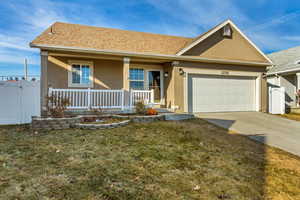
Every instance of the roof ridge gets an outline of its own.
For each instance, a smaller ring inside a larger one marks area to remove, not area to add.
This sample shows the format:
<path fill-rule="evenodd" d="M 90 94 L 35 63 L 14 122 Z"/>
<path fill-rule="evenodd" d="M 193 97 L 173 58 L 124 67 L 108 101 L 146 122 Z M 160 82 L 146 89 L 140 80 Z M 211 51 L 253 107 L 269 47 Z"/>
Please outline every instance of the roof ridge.
<path fill-rule="evenodd" d="M 128 30 L 119 28 L 105 27 L 98 26 L 88 25 L 81 24 L 71 23 L 57 21 L 50 26 L 53 26 L 57 24 L 63 24 L 79 26 L 87 27 L 92 28 L 108 29 L 112 30 L 123 31 L 128 32 L 141 33 L 152 35 L 155 35 L 169 37 L 179 38 L 186 39 L 193 39 L 196 37 L 186 37 L 173 35 L 163 34 L 148 32 L 142 31 Z"/>

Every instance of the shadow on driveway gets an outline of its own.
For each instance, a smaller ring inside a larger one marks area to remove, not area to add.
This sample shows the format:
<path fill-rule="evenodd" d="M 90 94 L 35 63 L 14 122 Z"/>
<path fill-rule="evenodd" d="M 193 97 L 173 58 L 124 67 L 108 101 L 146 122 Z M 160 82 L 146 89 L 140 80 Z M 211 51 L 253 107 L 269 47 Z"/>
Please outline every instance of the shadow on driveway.
<path fill-rule="evenodd" d="M 290 153 L 300 156 L 300 124 L 299 122 L 268 114 L 256 112 L 233 112 L 231 113 L 202 113 L 195 115 L 198 117 L 218 126 L 248 137 L 255 140 L 274 147 L 279 148 Z"/>

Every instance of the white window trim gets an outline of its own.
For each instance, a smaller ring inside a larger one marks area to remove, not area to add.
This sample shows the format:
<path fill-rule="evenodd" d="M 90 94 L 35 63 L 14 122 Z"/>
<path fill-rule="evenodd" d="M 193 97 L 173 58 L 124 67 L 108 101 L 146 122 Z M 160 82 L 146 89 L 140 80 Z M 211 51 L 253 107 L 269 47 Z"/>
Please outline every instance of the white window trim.
<path fill-rule="evenodd" d="M 88 88 L 93 88 L 94 84 L 94 80 L 93 75 L 94 67 L 93 62 L 89 61 L 75 60 L 69 60 L 68 63 L 69 63 L 68 78 L 68 87 Z M 89 77 L 90 83 L 88 84 L 80 84 L 72 83 L 72 65 L 77 65 L 75 64 L 80 65 L 88 65 L 90 68 L 90 73 Z"/>
<path fill-rule="evenodd" d="M 142 68 L 138 68 L 135 67 L 131 68 L 129 70 L 129 88 L 130 86 L 130 82 L 132 81 L 139 82 L 143 82 L 144 84 L 144 89 L 145 87 L 145 80 L 146 80 L 145 75 L 146 73 L 145 72 L 146 70 Z M 130 70 L 132 69 L 142 69 L 144 73 L 144 77 L 143 78 L 145 79 L 142 80 L 140 80 L 130 79 Z"/>

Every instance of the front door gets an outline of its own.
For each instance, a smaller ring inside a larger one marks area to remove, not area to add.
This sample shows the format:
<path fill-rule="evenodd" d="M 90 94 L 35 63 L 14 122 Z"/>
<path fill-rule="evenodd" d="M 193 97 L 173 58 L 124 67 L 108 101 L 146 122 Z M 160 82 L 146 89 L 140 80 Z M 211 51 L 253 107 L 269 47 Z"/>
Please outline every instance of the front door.
<path fill-rule="evenodd" d="M 148 71 L 148 86 L 149 90 L 154 90 L 154 102 L 157 103 L 161 103 L 162 95 L 162 76 L 161 71 Z"/>

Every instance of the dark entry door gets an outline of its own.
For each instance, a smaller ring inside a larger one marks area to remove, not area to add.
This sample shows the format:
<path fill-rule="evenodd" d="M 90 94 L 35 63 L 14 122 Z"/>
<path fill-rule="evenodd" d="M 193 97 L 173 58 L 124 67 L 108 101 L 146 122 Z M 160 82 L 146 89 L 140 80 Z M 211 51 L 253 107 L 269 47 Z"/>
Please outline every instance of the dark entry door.
<path fill-rule="evenodd" d="M 148 71 L 148 82 L 149 90 L 153 89 L 154 91 L 154 99 L 155 103 L 160 103 L 161 99 L 161 72 L 159 71 Z"/>

